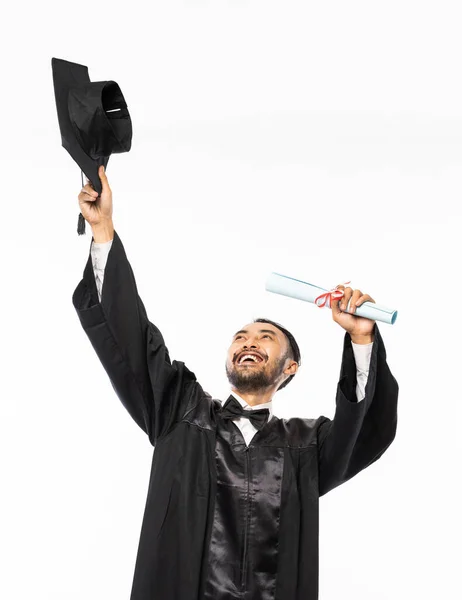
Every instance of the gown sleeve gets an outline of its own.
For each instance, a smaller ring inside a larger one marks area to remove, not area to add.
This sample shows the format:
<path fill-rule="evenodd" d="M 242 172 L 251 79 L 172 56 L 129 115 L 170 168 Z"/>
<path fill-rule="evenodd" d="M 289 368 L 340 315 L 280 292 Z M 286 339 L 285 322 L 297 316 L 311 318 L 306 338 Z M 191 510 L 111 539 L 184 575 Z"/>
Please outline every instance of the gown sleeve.
<path fill-rule="evenodd" d="M 171 360 L 161 332 L 148 318 L 143 302 L 139 296 L 133 272 L 118 233 L 114 232 L 113 242 L 110 248 L 104 273 L 100 302 L 90 252 L 83 276 L 71 297 L 82 326 L 102 364 L 119 399 L 137 424 L 145 431 L 154 446 L 157 439 L 167 434 L 200 399 L 200 387 L 193 372 L 189 370 L 183 362 Z"/>
<path fill-rule="evenodd" d="M 356 387 L 356 368 L 350 335 L 345 333 L 340 379 L 337 388 L 335 413 L 333 419 L 322 416 L 318 419 L 317 437 L 318 445 L 319 497 L 345 482 L 380 458 L 393 441 L 396 433 L 397 417 L 398 383 L 392 374 L 386 361 L 386 350 L 376 322 L 374 329 L 374 338 L 364 399 L 358 403 L 355 391 Z"/>

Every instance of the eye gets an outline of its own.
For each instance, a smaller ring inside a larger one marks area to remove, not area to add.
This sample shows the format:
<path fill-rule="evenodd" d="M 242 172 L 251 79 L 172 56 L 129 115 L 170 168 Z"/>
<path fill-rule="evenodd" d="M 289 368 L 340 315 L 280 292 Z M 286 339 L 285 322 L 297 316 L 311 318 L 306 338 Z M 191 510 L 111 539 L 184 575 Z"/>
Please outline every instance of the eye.
<path fill-rule="evenodd" d="M 262 337 L 269 337 L 267 338 L 272 339 L 272 337 L 268 334 L 266 334 Z"/>
<path fill-rule="evenodd" d="M 243 336 L 239 335 L 235 337 L 235 340 L 237 340 Z"/>

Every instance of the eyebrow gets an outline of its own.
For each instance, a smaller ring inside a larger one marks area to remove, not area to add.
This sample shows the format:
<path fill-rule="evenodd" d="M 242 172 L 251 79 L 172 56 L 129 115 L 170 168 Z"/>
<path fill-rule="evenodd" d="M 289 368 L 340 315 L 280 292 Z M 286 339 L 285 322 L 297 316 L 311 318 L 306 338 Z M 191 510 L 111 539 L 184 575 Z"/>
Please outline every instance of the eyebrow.
<path fill-rule="evenodd" d="M 269 333 L 277 337 L 277 335 L 275 331 L 273 330 L 265 329 L 261 329 L 260 328 L 259 333 Z M 237 332 L 236 332 L 233 337 L 236 337 L 238 334 L 243 333 L 245 334 L 248 333 L 248 330 L 241 330 Z"/>

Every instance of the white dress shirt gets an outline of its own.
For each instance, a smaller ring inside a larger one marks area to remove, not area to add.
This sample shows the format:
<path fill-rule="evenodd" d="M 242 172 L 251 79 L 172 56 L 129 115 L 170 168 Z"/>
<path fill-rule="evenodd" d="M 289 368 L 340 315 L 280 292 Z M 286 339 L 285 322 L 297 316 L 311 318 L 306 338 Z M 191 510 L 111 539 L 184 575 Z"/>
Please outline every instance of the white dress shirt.
<path fill-rule="evenodd" d="M 356 392 L 358 403 L 365 398 L 365 391 L 369 370 L 370 360 L 373 343 L 367 344 L 356 344 L 352 342 L 352 346 L 354 354 L 357 371 L 357 381 Z M 104 272 L 108 256 L 113 240 L 103 243 L 96 243 L 92 240 L 91 252 L 92 262 L 99 299 L 101 301 Z M 249 445 L 250 441 L 258 430 L 252 424 L 248 418 L 241 417 L 232 420 L 240 429 L 247 445 Z M 230 392 L 246 410 L 265 408 L 269 408 L 269 418 L 273 417 L 272 401 L 254 406 L 250 405 L 233 391 Z"/>

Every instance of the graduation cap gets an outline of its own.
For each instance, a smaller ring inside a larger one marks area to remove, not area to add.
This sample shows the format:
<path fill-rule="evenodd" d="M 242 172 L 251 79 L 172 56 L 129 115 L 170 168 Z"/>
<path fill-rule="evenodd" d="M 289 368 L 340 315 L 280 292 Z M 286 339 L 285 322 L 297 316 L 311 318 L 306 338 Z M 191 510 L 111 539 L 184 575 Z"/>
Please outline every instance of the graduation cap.
<path fill-rule="evenodd" d="M 101 195 L 102 187 L 98 172 L 99 165 L 106 169 L 110 154 L 127 152 L 131 149 L 132 125 L 126 102 L 118 84 L 112 80 L 108 81 L 90 82 L 87 66 L 52 57 L 52 67 L 54 88 L 62 145 L 80 167 L 83 187 L 83 172 L 90 181 L 97 192 Z M 80 212 L 77 231 L 80 236 L 85 232 L 85 219 Z"/>

